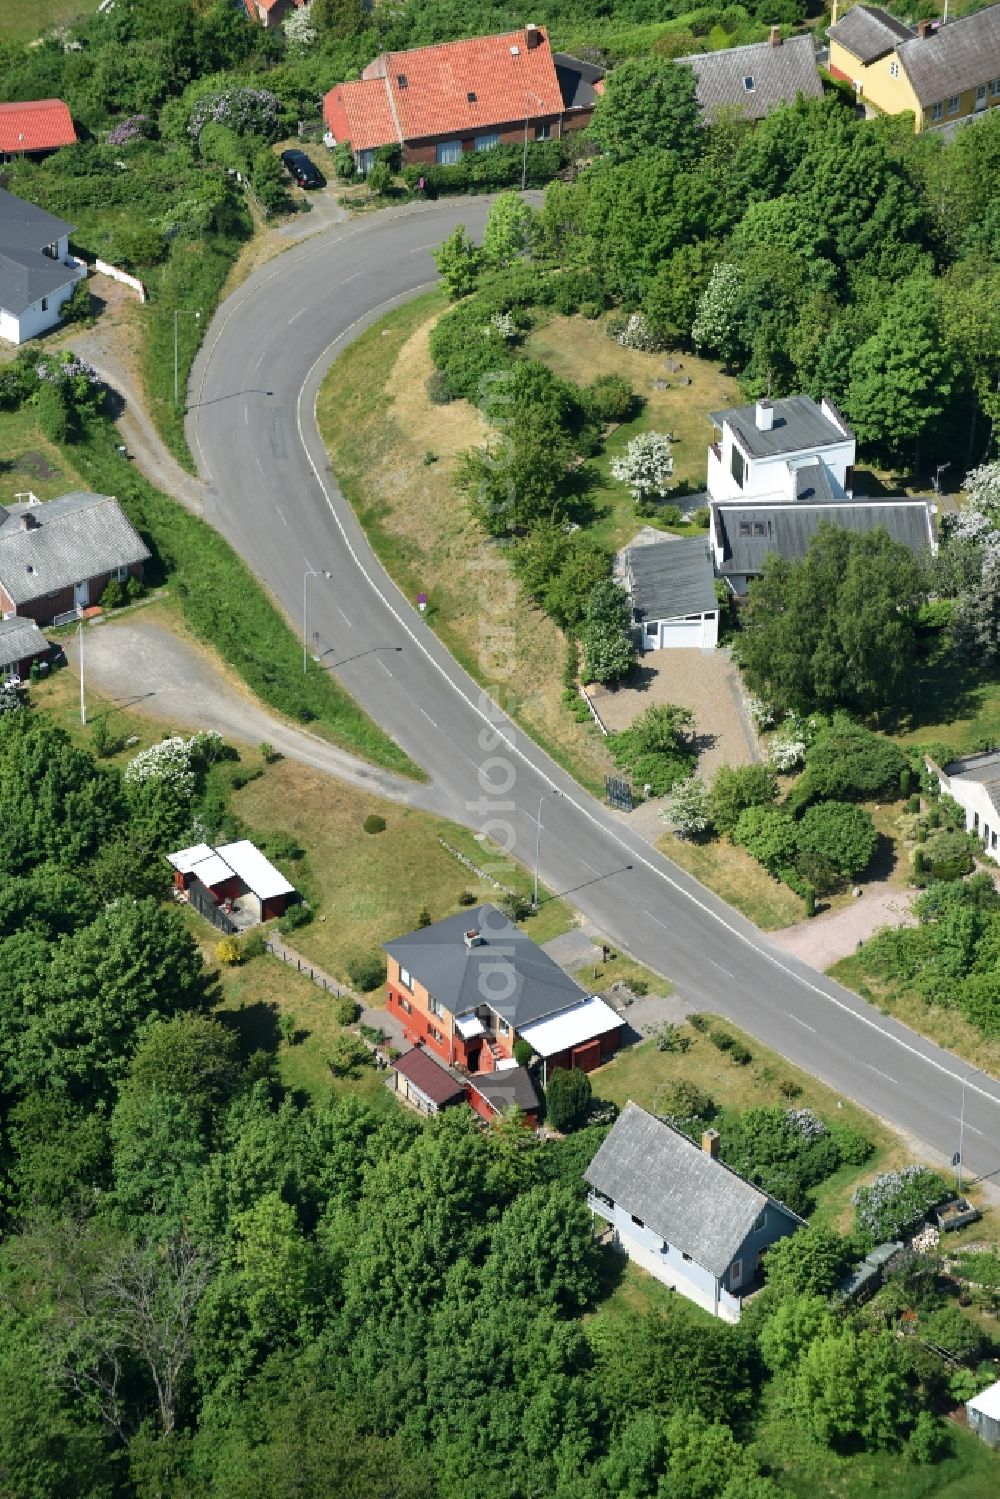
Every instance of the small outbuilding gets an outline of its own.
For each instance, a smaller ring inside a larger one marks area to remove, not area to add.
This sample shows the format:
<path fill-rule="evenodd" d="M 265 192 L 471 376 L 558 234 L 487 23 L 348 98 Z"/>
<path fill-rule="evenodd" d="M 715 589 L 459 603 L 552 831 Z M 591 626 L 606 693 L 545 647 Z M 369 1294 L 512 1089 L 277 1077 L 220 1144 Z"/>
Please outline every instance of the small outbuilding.
<path fill-rule="evenodd" d="M 714 569 L 707 540 L 693 539 L 671 540 L 630 547 L 626 553 L 626 578 L 640 648 L 645 651 L 668 648 L 713 648 L 718 644 L 719 604 L 715 594 Z"/>
<path fill-rule="evenodd" d="M 178 890 L 189 892 L 193 886 L 201 886 L 216 904 L 222 906 L 238 927 L 246 927 L 280 916 L 297 896 L 295 888 L 251 841 L 241 840 L 215 848 L 202 843 L 169 855 L 168 860 L 175 872 L 174 883 Z"/>
<path fill-rule="evenodd" d="M 542 1112 L 542 1101 L 532 1073 L 525 1067 L 501 1067 L 493 1072 L 475 1075 L 467 1082 L 467 1097 L 470 1107 L 487 1122 L 516 1108 L 530 1126 L 537 1126 Z"/>
<path fill-rule="evenodd" d="M 448 1069 L 435 1060 L 421 1046 L 416 1046 L 395 1060 L 390 1081 L 395 1092 L 406 1102 L 426 1115 L 434 1115 L 442 1109 L 464 1102 L 467 1086 Z"/>
<path fill-rule="evenodd" d="M 53 647 L 32 619 L 14 616 L 0 620 L 0 681 L 13 682 L 22 681 L 29 676 L 32 664 L 49 656 Z"/>
<path fill-rule="evenodd" d="M 997 1381 L 965 1403 L 969 1427 L 979 1435 L 980 1439 L 995 1450 L 1000 1450 L 1000 1381 Z"/>

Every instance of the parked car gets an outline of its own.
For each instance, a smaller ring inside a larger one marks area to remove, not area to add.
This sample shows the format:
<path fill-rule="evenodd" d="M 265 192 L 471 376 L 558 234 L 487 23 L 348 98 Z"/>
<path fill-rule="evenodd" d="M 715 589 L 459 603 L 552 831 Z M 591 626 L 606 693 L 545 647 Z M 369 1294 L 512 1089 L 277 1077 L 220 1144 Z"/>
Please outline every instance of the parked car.
<path fill-rule="evenodd" d="M 290 149 L 281 153 L 281 161 L 298 186 L 307 189 L 323 187 L 324 178 L 310 158 L 302 150 Z"/>

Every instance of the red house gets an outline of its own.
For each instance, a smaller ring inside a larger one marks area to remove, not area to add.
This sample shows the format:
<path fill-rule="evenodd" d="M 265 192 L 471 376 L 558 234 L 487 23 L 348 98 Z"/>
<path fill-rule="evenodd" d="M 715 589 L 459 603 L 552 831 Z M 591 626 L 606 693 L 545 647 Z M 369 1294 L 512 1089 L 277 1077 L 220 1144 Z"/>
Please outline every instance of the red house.
<path fill-rule="evenodd" d="M 385 945 L 387 960 L 387 1009 L 401 1021 L 406 1039 L 424 1046 L 447 1063 L 465 1068 L 472 1074 L 491 1073 L 512 1059 L 515 1040 L 524 1039 L 542 1060 L 543 1084 L 555 1066 L 590 1071 L 615 1054 L 624 1026 L 620 1016 L 601 999 L 589 994 L 498 909 L 487 903 L 412 932 Z"/>
<path fill-rule="evenodd" d="M 243 916 L 235 925 L 251 925 L 280 916 L 298 892 L 250 840 L 240 840 L 214 848 L 202 843 L 169 855 L 168 860 L 174 870 L 174 886 L 181 891 L 188 891 L 196 881 L 215 903 L 232 909 L 233 917 Z"/>
<path fill-rule="evenodd" d="M 324 96 L 323 108 L 329 144 L 351 144 L 358 171 L 369 172 L 379 146 L 400 146 L 403 164 L 454 164 L 467 152 L 487 150 L 497 145 L 549 140 L 588 125 L 603 78 L 602 70 L 564 54 L 553 54 L 544 30 L 530 24 L 519 31 L 380 55 L 364 69 L 360 81 L 339 83 Z"/>
<path fill-rule="evenodd" d="M 33 620 L 15 616 L 0 620 L 0 682 L 22 682 L 29 677 L 32 664 L 48 657 L 54 649 Z"/>
<path fill-rule="evenodd" d="M 60 99 L 45 99 L 30 102 L 0 104 L 0 162 L 9 161 L 21 155 L 39 156 L 61 147 L 77 143 L 77 137 L 68 106 Z"/>
<path fill-rule="evenodd" d="M 542 1114 L 542 1102 L 531 1073 L 524 1067 L 511 1067 L 484 1074 L 478 1074 L 470 1078 L 466 1086 L 466 1095 L 469 1105 L 480 1117 L 488 1122 L 514 1109 L 519 1111 L 527 1125 L 536 1127 Z"/>

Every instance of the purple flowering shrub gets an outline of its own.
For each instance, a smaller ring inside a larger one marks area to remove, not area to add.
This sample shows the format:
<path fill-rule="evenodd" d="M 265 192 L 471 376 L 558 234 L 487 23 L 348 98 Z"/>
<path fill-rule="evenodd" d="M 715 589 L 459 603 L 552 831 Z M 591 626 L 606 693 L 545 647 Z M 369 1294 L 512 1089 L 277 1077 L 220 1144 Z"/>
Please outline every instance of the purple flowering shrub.
<path fill-rule="evenodd" d="M 949 1189 L 940 1175 L 926 1167 L 914 1165 L 881 1174 L 870 1184 L 858 1188 L 854 1194 L 857 1228 L 871 1243 L 880 1243 L 903 1237 L 917 1226 L 929 1210 L 948 1197 Z"/>
<path fill-rule="evenodd" d="M 117 123 L 107 135 L 107 145 L 118 147 L 127 145 L 147 137 L 150 131 L 151 125 L 150 117 L 140 113 L 126 118 Z"/>
<path fill-rule="evenodd" d="M 226 126 L 238 134 L 255 134 L 271 139 L 276 138 L 281 121 L 282 104 L 273 92 L 265 89 L 231 86 L 197 101 L 193 109 L 187 128 L 192 139 L 198 140 L 203 129 L 210 123 Z"/>

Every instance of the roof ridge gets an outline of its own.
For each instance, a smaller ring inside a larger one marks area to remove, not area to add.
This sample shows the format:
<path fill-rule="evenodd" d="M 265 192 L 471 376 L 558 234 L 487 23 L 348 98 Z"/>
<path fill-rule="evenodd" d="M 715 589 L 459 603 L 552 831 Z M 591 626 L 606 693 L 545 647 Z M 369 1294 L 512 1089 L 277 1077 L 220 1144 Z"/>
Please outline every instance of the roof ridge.
<path fill-rule="evenodd" d="M 762 1187 L 754 1183 L 719 1156 L 709 1154 L 693 1139 L 663 1117 L 645 1109 L 630 1099 L 625 1107 L 630 1105 L 653 1119 L 685 1142 L 698 1154 L 720 1167 L 759 1195 L 776 1204 L 800 1222 L 806 1222 L 779 1199 Z"/>
<path fill-rule="evenodd" d="M 741 44 L 735 47 L 711 49 L 677 58 L 677 62 L 682 63 L 711 58 L 731 58 L 740 53 L 766 48 L 770 51 L 777 50 L 767 38 L 757 42 Z M 812 37 L 804 33 L 782 38 L 781 47 L 786 47 L 796 43 L 809 43 L 812 48 Z"/>
<path fill-rule="evenodd" d="M 381 54 L 379 55 L 389 58 L 412 56 L 415 52 L 440 51 L 453 47 L 466 46 L 473 42 L 488 41 L 499 41 L 518 36 L 524 38 L 526 28 L 523 27 L 508 31 L 496 33 L 479 33 L 470 37 L 454 39 L 447 41 L 424 44 L 420 46 Z M 535 28 L 540 32 L 545 41 L 549 42 L 548 32 L 542 25 Z"/>

